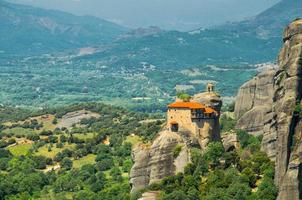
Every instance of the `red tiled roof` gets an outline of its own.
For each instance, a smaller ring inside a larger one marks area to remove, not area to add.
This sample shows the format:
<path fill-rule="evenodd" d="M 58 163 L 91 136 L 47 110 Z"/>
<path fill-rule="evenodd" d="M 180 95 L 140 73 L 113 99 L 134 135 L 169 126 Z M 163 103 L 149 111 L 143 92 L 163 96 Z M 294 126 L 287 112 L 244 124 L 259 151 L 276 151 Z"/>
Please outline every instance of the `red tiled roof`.
<path fill-rule="evenodd" d="M 205 109 L 205 113 L 208 114 L 210 114 L 216 112 L 215 110 L 209 107 L 206 107 Z"/>
<path fill-rule="evenodd" d="M 203 104 L 195 102 L 175 102 L 170 104 L 169 103 L 168 108 L 182 108 L 197 109 L 203 109 L 206 107 Z"/>
<path fill-rule="evenodd" d="M 209 114 L 217 112 L 213 109 L 209 107 L 207 107 L 203 104 L 196 102 L 175 102 L 170 104 L 169 103 L 168 108 L 180 108 L 197 109 L 203 109 L 206 114 Z"/>

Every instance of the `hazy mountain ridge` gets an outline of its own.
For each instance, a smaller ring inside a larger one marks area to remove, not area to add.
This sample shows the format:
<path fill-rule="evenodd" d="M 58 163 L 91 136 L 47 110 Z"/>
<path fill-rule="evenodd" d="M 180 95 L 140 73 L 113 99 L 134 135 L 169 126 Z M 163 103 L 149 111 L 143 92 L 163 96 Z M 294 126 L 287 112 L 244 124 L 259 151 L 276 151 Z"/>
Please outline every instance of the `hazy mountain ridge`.
<path fill-rule="evenodd" d="M 288 1 L 282 1 L 269 9 L 249 20 L 233 23 L 226 24 L 222 26 L 215 27 L 208 29 L 201 29 L 188 32 L 169 31 L 161 32 L 141 38 L 132 38 L 125 40 L 119 40 L 99 55 L 95 57 L 102 60 L 112 60 L 112 56 L 119 55 L 119 59 L 115 59 L 114 64 L 118 65 L 122 64 L 127 65 L 123 60 L 129 60 L 129 65 L 136 65 L 143 60 L 154 64 L 162 68 L 173 67 L 185 67 L 204 64 L 226 64 L 253 63 L 253 64 L 276 60 L 276 55 L 281 47 L 282 39 L 280 36 L 285 26 L 292 20 L 301 16 L 302 6 L 301 1 L 286 0 Z"/>
<path fill-rule="evenodd" d="M 14 54 L 23 53 L 28 54 L 33 53 L 38 54 L 77 48 L 102 44 L 110 42 L 116 38 L 121 34 L 125 33 L 128 29 L 98 18 L 89 16 L 77 16 L 60 11 L 48 10 L 27 6 L 8 3 L 4 1 L 0 1 L 0 27 L 1 25 L 0 35 L 1 51 Z"/>

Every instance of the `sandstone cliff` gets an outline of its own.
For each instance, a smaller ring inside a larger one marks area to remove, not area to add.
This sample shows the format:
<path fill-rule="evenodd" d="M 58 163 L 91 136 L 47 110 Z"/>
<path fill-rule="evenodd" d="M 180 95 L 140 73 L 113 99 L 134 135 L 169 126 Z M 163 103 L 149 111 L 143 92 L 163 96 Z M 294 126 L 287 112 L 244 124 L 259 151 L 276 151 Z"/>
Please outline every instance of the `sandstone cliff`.
<path fill-rule="evenodd" d="M 272 131 L 271 126 L 275 122 L 273 110 L 272 106 L 274 93 L 274 78 L 276 74 L 277 70 L 273 67 L 259 74 L 251 80 L 246 83 L 240 87 L 238 94 L 236 98 L 235 111 L 235 116 L 238 121 L 236 127 L 238 129 L 245 130 L 251 134 L 256 135 L 263 135 L 262 146 L 262 150 L 264 150 L 272 160 L 275 160 L 276 152 L 276 142 L 277 136 L 276 131 Z"/>
<path fill-rule="evenodd" d="M 284 46 L 281 51 L 278 61 L 280 68 L 275 76 L 275 90 L 273 106 L 273 110 L 275 114 L 276 124 L 275 128 L 277 133 L 277 144 L 276 167 L 276 183 L 279 187 L 279 195 L 278 199 L 290 199 L 297 200 L 302 198 L 302 175 L 302 149 L 301 136 L 302 126 L 301 113 L 296 113 L 295 108 L 301 108 L 302 82 L 302 20 L 296 20 L 287 27 L 284 34 Z"/>
<path fill-rule="evenodd" d="M 131 170 L 130 175 L 130 182 L 132 185 L 132 192 L 142 189 L 153 183 L 158 181 L 167 176 L 174 175 L 179 172 L 183 172 L 184 168 L 190 161 L 189 149 L 187 145 L 181 136 L 173 132 L 167 131 L 166 130 L 159 133 L 156 139 L 155 139 L 150 147 L 143 145 L 141 145 L 134 149 L 133 154 L 133 159 L 135 163 Z M 176 146 L 181 146 L 181 150 L 178 155 L 174 154 Z"/>
<path fill-rule="evenodd" d="M 296 20 L 285 29 L 283 40 L 284 45 L 278 58 L 279 69 L 266 71 L 260 74 L 252 80 L 243 85 L 240 89 L 236 101 L 235 113 L 238 120 L 237 128 L 246 130 L 252 134 L 263 134 L 262 149 L 268 153 L 271 158 L 276 160 L 276 168 L 275 181 L 279 189 L 278 200 L 297 200 L 302 198 L 302 111 L 301 107 L 302 85 L 302 20 Z"/>

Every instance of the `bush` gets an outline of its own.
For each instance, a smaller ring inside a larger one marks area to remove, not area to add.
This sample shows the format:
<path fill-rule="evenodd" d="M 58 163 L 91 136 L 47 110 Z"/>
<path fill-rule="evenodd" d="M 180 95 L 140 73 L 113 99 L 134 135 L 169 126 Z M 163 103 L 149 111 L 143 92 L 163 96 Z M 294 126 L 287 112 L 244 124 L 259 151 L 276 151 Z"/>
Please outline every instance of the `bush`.
<path fill-rule="evenodd" d="M 182 145 L 178 144 L 174 147 L 173 152 L 173 157 L 176 158 L 178 157 L 182 149 Z"/>
<path fill-rule="evenodd" d="M 177 97 L 182 100 L 186 102 L 190 101 L 191 97 L 189 94 L 183 93 L 177 93 Z"/>
<path fill-rule="evenodd" d="M 227 115 L 222 115 L 220 119 L 220 127 L 222 132 L 228 132 L 234 129 L 235 129 L 236 122 L 237 121 L 231 118 L 226 116 Z"/>
<path fill-rule="evenodd" d="M 29 136 L 28 134 L 26 138 L 33 141 L 37 141 L 41 139 L 40 138 L 39 135 L 35 134 L 29 134 Z"/>
<path fill-rule="evenodd" d="M 116 181 L 121 182 L 122 180 L 122 175 L 120 169 L 117 167 L 115 167 L 111 169 L 110 174 L 111 175 L 113 180 Z"/>
<path fill-rule="evenodd" d="M 46 169 L 47 162 L 47 158 L 43 156 L 35 156 L 31 159 L 35 162 L 35 168 L 38 169 Z"/>
<path fill-rule="evenodd" d="M 73 164 L 72 160 L 71 160 L 68 158 L 63 158 L 63 159 L 60 163 L 61 168 L 66 170 L 70 170 L 72 168 Z"/>
<path fill-rule="evenodd" d="M 213 142 L 209 144 L 206 150 L 205 155 L 204 155 L 206 160 L 211 162 L 216 165 L 219 163 L 219 159 L 221 158 L 225 151 L 224 152 L 224 148 L 221 142 Z"/>
<path fill-rule="evenodd" d="M 188 198 L 184 192 L 182 191 L 173 191 L 172 193 L 168 194 L 164 194 L 162 198 L 162 200 L 188 200 Z"/>
<path fill-rule="evenodd" d="M 98 171 L 105 171 L 111 169 L 112 166 L 113 168 L 114 164 L 113 159 L 105 159 L 103 160 L 102 160 L 96 163 L 96 167 Z"/>

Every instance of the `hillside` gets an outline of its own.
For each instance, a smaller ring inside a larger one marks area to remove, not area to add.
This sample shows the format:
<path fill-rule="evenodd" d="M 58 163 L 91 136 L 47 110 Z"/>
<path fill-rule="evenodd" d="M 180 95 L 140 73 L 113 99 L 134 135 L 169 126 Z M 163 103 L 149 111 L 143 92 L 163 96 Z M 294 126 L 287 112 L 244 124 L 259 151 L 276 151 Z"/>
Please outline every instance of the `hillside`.
<path fill-rule="evenodd" d="M 164 200 L 169 200 L 174 198 L 191 200 L 204 199 L 236 199 L 240 200 L 248 198 L 252 199 L 266 195 L 266 200 L 273 200 L 277 192 L 272 181 L 273 165 L 264 153 L 259 151 L 260 145 L 259 139 L 245 134 L 240 140 L 240 144 L 244 144 L 240 149 L 225 151 L 221 143 L 210 143 L 204 155 L 198 147 L 188 149 L 193 160 L 187 165 L 184 173 L 179 173 L 175 176 L 169 176 L 145 189 L 131 194 L 130 170 L 133 165 L 132 150 L 138 147 L 145 149 L 150 148 L 151 143 L 163 139 L 164 145 L 175 141 L 170 137 L 180 137 L 175 133 L 169 133 L 165 139 L 156 134 L 163 128 L 163 116 L 158 116 L 131 112 L 127 110 L 98 103 L 85 103 L 64 107 L 54 108 L 38 111 L 23 110 L 6 107 L 1 107 L 0 112 L 1 119 L 0 132 L 0 199 L 26 199 L 53 200 L 57 199 L 90 200 L 136 200 L 147 190 L 157 190 L 156 195 L 162 195 Z M 156 150 L 167 146 L 160 144 L 154 149 L 162 162 L 161 156 L 167 153 L 167 158 L 171 157 L 171 150 L 175 159 L 182 154 L 182 146 L 164 151 Z M 136 172 L 141 172 L 142 168 Z"/>
<path fill-rule="evenodd" d="M 290 0 L 284 0 L 267 10 L 251 19 L 244 21 L 235 23 L 231 23 L 216 27 L 196 30 L 189 32 L 168 31 L 141 38 L 131 38 L 127 40 L 119 40 L 110 48 L 100 55 L 94 55 L 99 59 L 108 60 L 118 53 L 119 57 L 114 64 L 120 64 L 125 60 L 131 57 L 129 65 L 142 61 L 149 62 L 157 66 L 164 68 L 174 67 L 174 68 L 205 64 L 231 64 L 244 62 L 253 63 L 258 63 L 270 61 L 275 61 L 275 57 L 281 46 L 282 39 L 280 36 L 283 30 L 284 26 L 294 19 L 301 16 L 302 4 L 300 0 L 296 1 Z"/>
<path fill-rule="evenodd" d="M 164 110 L 162 104 L 172 99 L 176 92 L 183 90 L 191 94 L 197 93 L 203 90 L 207 82 L 215 83 L 217 90 L 223 97 L 231 97 L 235 95 L 239 86 L 276 60 L 277 53 L 281 47 L 282 41 L 281 35 L 283 28 L 290 20 L 300 16 L 302 5 L 299 1 L 282 1 L 273 7 L 249 20 L 206 29 L 201 29 L 188 32 L 164 31 L 156 27 L 134 30 L 124 34 L 118 39 L 103 45 L 98 45 L 101 41 L 93 42 L 93 48 L 74 49 L 68 52 L 61 50 L 66 48 L 65 44 L 72 46 L 69 42 L 69 38 L 56 29 L 54 34 L 49 37 L 55 39 L 46 47 L 56 49 L 55 53 L 45 55 L 23 56 L 0 54 L 0 100 L 2 104 L 45 107 L 51 105 L 64 105 L 77 102 L 94 101 L 102 101 L 142 111 L 155 111 Z M 38 48 L 12 40 L 10 42 L 2 37 L 0 42 L 7 46 L 11 45 L 12 52 L 15 47 L 22 52 L 27 48 Z M 80 35 L 82 44 L 75 43 L 77 48 L 92 44 L 90 39 L 101 40 L 98 36 L 99 32 L 92 37 Z M 57 42 L 56 35 L 64 41 L 68 38 L 67 43 Z M 30 37 L 35 40 L 34 32 L 29 31 Z M 12 37 L 19 32 L 12 31 Z M 43 10 L 43 13 L 56 12 Z M 23 10 L 18 15 L 25 15 Z M 83 24 L 87 25 L 88 22 L 84 20 Z M 48 37 L 38 38 L 38 41 Z M 77 39 L 77 35 L 70 37 Z M 28 46 L 20 48 L 23 44 Z M 30 10 L 35 8 L 25 7 Z M 16 86 L 15 82 L 21 83 Z M 81 20 L 87 17 L 80 17 Z M 258 65 L 267 62 L 271 63 Z"/>
<path fill-rule="evenodd" d="M 127 29 L 107 21 L 97 18 L 89 16 L 83 16 L 81 17 L 58 11 L 41 9 L 28 6 L 13 4 L 0 0 L 0 24 L 1 28 L 0 33 L 0 50 L 2 53 L 19 54 L 24 54 L 28 55 L 32 53 L 39 54 L 62 51 L 68 49 L 73 49 L 81 47 L 92 46 L 110 42 L 115 39 L 119 35 L 127 31 Z"/>

